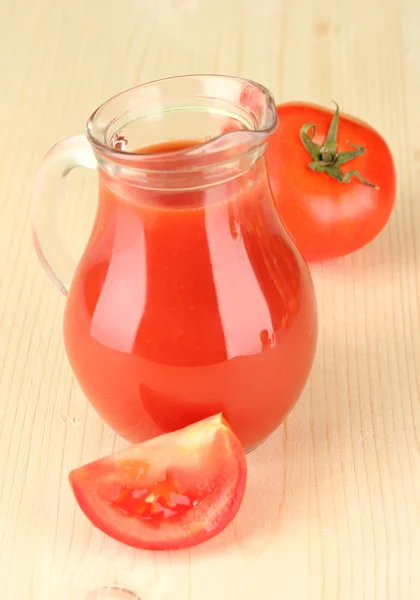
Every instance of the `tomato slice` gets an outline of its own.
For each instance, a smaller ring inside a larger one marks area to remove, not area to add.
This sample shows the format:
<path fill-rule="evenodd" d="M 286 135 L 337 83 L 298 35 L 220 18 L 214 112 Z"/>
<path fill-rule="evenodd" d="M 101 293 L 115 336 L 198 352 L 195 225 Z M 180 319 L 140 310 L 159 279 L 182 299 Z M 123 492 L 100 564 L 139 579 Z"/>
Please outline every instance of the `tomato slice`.
<path fill-rule="evenodd" d="M 247 470 L 246 459 L 242 445 L 221 415 L 216 415 L 177 431 L 154 438 L 73 470 L 69 477 L 77 502 L 92 524 L 116 540 L 137 548 L 156 550 L 165 550 L 189 547 L 206 541 L 224 529 L 231 521 L 239 509 L 244 494 Z"/>

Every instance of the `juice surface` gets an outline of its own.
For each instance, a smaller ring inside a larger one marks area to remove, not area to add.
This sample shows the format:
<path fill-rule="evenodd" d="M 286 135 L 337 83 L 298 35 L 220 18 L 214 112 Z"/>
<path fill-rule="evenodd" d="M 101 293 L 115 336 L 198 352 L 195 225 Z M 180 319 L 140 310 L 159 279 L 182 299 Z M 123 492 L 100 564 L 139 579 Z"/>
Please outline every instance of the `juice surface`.
<path fill-rule="evenodd" d="M 202 189 L 174 191 L 156 191 L 115 183 L 103 172 L 100 176 L 100 197 L 96 221 L 88 244 L 73 280 L 66 305 L 64 324 L 64 339 L 70 363 L 83 390 L 96 409 L 111 427 L 134 443 L 161 432 L 178 428 L 221 411 L 247 448 L 259 443 L 278 426 L 301 393 L 311 366 L 316 340 L 316 313 L 312 285 L 308 271 L 278 219 L 267 184 L 263 160 L 259 160 L 250 171 L 234 179 Z M 173 151 L 191 146 L 195 142 L 178 142 L 140 149 L 138 153 Z"/>

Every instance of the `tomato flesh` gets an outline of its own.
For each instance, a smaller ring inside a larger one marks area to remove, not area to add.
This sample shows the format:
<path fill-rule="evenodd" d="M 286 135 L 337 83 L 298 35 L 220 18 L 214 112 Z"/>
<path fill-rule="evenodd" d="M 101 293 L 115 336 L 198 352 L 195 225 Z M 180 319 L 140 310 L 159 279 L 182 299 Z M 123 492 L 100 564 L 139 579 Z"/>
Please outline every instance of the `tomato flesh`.
<path fill-rule="evenodd" d="M 138 548 L 160 550 L 190 547 L 213 537 L 229 524 L 239 509 L 245 489 L 247 467 L 244 451 L 238 439 L 221 416 L 217 415 L 178 431 L 163 435 L 83 466 L 70 472 L 70 482 L 77 501 L 85 514 L 96 527 L 119 541 Z"/>
<path fill-rule="evenodd" d="M 188 511 L 193 507 L 197 506 L 201 499 L 202 495 L 194 494 L 189 495 L 180 491 L 179 485 L 171 475 L 167 474 L 164 480 L 153 485 L 148 488 L 138 488 L 126 486 L 122 486 L 119 490 L 116 498 L 108 500 L 114 508 L 124 515 L 133 516 L 141 520 L 149 521 L 151 526 L 159 527 L 162 520 L 181 518 Z M 107 500 L 104 494 L 104 499 Z"/>

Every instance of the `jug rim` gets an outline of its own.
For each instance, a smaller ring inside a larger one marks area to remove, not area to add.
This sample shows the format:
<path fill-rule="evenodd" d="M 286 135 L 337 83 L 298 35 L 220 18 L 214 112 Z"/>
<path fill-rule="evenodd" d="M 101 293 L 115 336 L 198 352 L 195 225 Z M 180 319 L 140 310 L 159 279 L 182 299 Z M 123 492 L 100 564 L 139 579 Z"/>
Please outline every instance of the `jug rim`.
<path fill-rule="evenodd" d="M 262 145 L 265 141 L 277 128 L 277 114 L 275 100 L 270 90 L 265 86 L 251 79 L 229 75 L 205 73 L 196 74 L 184 74 L 152 80 L 129 88 L 118 93 L 101 103 L 89 117 L 86 128 L 88 140 L 94 149 L 106 158 L 119 163 L 122 159 L 127 167 L 126 161 L 135 161 L 137 165 L 132 164 L 132 167 L 144 170 L 154 170 L 153 163 L 156 158 L 156 153 L 146 151 L 139 154 L 138 149 L 130 150 L 113 146 L 107 138 L 109 126 L 113 125 L 119 119 L 117 114 L 107 119 L 100 120 L 102 113 L 114 105 L 120 104 L 124 110 L 124 105 L 121 101 L 127 100 L 127 104 L 125 114 L 136 106 L 131 103 L 134 94 L 149 91 L 154 87 L 182 81 L 190 82 L 195 79 L 224 83 L 233 82 L 239 86 L 243 86 L 244 90 L 253 90 L 260 93 L 265 102 L 265 110 L 259 120 L 255 114 L 251 114 L 251 106 L 245 107 L 250 114 L 250 125 L 253 118 L 256 128 L 252 127 L 224 132 L 200 143 L 187 148 L 159 152 L 159 158 L 165 160 L 169 157 L 176 160 L 180 156 L 193 158 L 204 151 L 207 155 L 215 155 L 220 154 L 222 148 L 220 143 L 223 139 L 223 151 L 227 145 L 233 146 L 239 143 L 241 138 L 243 143 L 247 144 L 245 155 L 251 149 Z M 214 160 L 213 165 L 221 162 Z M 156 95 L 155 102 L 160 99 Z M 214 99 L 210 95 L 207 99 Z M 141 160 L 142 166 L 138 165 Z"/>

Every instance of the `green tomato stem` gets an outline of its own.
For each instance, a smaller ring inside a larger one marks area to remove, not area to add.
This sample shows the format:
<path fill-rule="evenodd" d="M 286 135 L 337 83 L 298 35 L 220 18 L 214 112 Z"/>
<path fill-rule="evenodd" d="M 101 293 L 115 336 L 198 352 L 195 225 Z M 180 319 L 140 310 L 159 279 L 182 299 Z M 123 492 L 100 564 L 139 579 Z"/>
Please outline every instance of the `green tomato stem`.
<path fill-rule="evenodd" d="M 302 126 L 300 133 L 300 138 L 305 148 L 313 160 L 308 165 L 311 170 L 318 173 L 324 173 L 340 183 L 348 183 L 352 181 L 353 177 L 357 178 L 360 182 L 375 189 L 380 189 L 377 185 L 369 182 L 356 170 L 351 170 L 347 172 L 342 172 L 340 168 L 343 165 L 357 157 L 363 155 L 365 151 L 364 147 L 347 141 L 347 144 L 356 148 L 352 151 L 338 152 L 338 146 L 337 139 L 338 135 L 339 113 L 339 108 L 338 104 L 334 102 L 336 109 L 332 118 L 328 132 L 322 145 L 317 144 L 313 140 L 316 134 L 316 126 L 312 123 L 307 123 Z"/>

